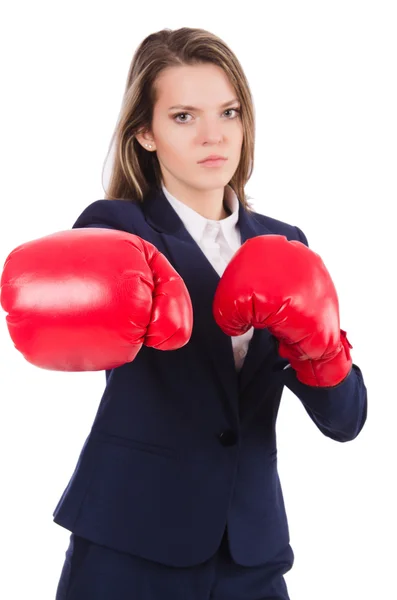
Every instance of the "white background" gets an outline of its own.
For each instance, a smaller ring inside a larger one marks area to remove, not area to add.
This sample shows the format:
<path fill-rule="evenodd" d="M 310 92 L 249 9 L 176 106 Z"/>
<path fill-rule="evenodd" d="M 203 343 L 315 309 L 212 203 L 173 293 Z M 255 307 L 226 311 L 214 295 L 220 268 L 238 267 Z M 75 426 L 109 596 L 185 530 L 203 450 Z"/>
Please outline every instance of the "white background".
<path fill-rule="evenodd" d="M 101 175 L 106 152 L 118 115 L 129 65 L 136 46 L 150 33 L 163 28 L 202 27 L 220 36 L 237 55 L 247 75 L 254 97 L 257 121 L 255 171 L 246 188 L 257 211 L 298 226 L 306 233 L 310 247 L 322 256 L 339 294 L 341 322 L 353 346 L 352 359 L 362 370 L 369 395 L 368 421 L 356 440 L 343 444 L 328 439 L 314 426 L 297 397 L 285 388 L 278 420 L 279 466 L 296 563 L 286 577 L 291 600 L 360 600 L 397 597 L 393 573 L 396 562 L 396 403 L 395 372 L 396 314 L 395 223 L 397 147 L 396 38 L 397 22 L 394 1 L 351 1 L 245 2 L 145 2 L 93 2 L 89 1 L 10 3 L 1 18 L 1 173 L 0 264 L 18 244 L 70 227 L 88 204 L 103 197 Z M 54 600 L 70 533 L 52 522 L 52 512 L 68 482 L 97 409 L 105 381 L 104 373 L 60 373 L 41 370 L 26 362 L 10 341 L 3 311 L 0 326 L 1 434 L 1 568 L 0 597 L 9 600 L 31 598 Z"/>

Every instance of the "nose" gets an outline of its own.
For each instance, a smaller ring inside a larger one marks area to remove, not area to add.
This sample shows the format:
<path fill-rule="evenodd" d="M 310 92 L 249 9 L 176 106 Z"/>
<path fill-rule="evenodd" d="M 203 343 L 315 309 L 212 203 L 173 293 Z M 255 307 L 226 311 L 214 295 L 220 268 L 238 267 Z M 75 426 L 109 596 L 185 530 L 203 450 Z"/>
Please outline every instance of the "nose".
<path fill-rule="evenodd" d="M 224 133 L 223 135 L 222 123 L 219 122 L 219 119 L 215 118 L 214 119 L 208 118 L 206 121 L 204 118 L 200 125 L 199 132 L 199 137 L 202 143 L 213 144 L 219 143 L 223 139 Z"/>

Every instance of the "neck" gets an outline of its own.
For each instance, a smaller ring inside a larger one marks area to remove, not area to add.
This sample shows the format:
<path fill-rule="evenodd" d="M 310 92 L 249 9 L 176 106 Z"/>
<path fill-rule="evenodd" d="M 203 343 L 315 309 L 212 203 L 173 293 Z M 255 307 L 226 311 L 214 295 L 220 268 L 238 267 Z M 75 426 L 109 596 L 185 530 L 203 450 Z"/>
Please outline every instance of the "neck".
<path fill-rule="evenodd" d="M 167 190 L 180 201 L 191 208 L 206 219 L 219 221 L 227 217 L 231 213 L 224 202 L 225 188 L 210 190 L 198 190 L 189 188 L 187 189 L 175 183 L 163 183 Z"/>

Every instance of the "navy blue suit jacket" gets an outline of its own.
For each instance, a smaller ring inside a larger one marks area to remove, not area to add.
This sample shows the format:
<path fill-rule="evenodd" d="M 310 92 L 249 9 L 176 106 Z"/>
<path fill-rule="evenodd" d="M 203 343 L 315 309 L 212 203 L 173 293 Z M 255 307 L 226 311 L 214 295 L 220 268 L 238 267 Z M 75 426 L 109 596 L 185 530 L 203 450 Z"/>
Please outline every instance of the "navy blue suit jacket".
<path fill-rule="evenodd" d="M 54 521 L 69 530 L 100 544 L 172 566 L 190 566 L 206 560 L 216 552 L 227 524 L 232 556 L 241 565 L 252 566 L 269 561 L 289 548 L 289 531 L 277 466 L 276 420 L 284 384 L 296 395 L 317 427 L 327 436 L 341 443 L 354 439 L 363 427 L 367 412 L 367 392 L 360 369 L 356 364 L 342 383 L 335 387 L 319 389 L 300 383 L 287 360 L 279 358 L 275 338 L 265 329 L 255 330 L 242 370 L 236 373 L 231 340 L 216 324 L 212 315 L 212 304 L 219 277 L 161 191 L 152 188 L 143 202 L 98 200 L 88 205 L 72 227 L 104 227 L 127 231 L 152 243 L 164 254 L 184 280 L 192 299 L 194 323 L 191 339 L 183 348 L 173 351 L 161 351 L 143 346 L 133 361 L 106 372 L 106 386 L 91 430 L 81 452 L 74 472 L 54 512 Z M 257 235 L 277 234 L 308 244 L 300 228 L 254 212 L 248 212 L 240 202 L 239 220 L 242 242 Z"/>

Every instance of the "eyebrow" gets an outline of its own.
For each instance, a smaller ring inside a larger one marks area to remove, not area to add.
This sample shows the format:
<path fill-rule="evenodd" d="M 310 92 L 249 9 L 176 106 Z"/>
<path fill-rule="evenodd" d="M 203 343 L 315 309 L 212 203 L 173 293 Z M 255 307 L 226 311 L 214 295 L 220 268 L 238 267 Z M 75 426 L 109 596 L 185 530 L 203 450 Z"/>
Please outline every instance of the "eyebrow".
<path fill-rule="evenodd" d="M 188 105 L 177 105 L 170 107 L 169 110 L 176 109 L 182 109 L 187 110 L 200 111 L 200 109 L 199 108 Z M 233 98 L 233 99 L 224 103 L 220 105 L 220 109 L 231 104 L 235 102 L 239 102 L 238 98 Z"/>

